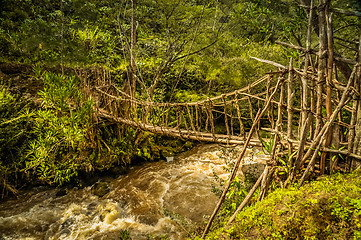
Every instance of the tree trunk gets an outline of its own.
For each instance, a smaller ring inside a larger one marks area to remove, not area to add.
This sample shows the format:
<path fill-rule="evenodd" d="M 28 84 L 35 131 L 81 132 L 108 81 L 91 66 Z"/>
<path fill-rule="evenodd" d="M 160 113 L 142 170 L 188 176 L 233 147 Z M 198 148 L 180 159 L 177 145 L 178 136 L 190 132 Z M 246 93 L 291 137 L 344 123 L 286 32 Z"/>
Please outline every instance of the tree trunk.
<path fill-rule="evenodd" d="M 335 61 L 335 66 L 336 64 L 337 69 L 339 69 L 342 74 L 345 78 L 345 79 L 349 79 L 350 76 L 352 71 L 348 64 L 345 63 L 340 61 Z M 316 34 L 319 35 L 322 31 L 319 26 L 319 17 L 315 11 L 315 14 L 311 17 L 312 26 Z M 306 14 L 310 13 L 308 12 L 311 7 L 311 0 L 300 0 L 301 4 L 305 10 Z M 321 0 L 319 1 L 323 1 L 325 0 Z"/>
<path fill-rule="evenodd" d="M 325 13 L 327 25 L 328 55 L 327 69 L 326 90 L 326 107 L 327 119 L 328 121 L 332 113 L 332 89 L 331 84 L 332 80 L 333 64 L 333 43 L 332 22 L 332 14 L 328 15 L 329 9 L 329 1 L 328 1 L 326 6 Z M 327 154 L 326 152 L 323 152 L 321 156 L 320 169 L 320 171 L 321 175 L 325 173 L 326 160 Z M 330 128 L 327 134 L 326 140 L 325 143 L 325 147 L 328 147 L 330 145 L 332 138 L 333 126 L 330 126 Z"/>
<path fill-rule="evenodd" d="M 132 74 L 131 79 L 131 90 L 130 94 L 133 98 L 135 97 L 136 87 L 136 62 L 135 58 L 136 52 L 136 0 L 132 0 L 132 10 L 131 29 L 131 41 L 130 58 L 131 70 Z"/>
<path fill-rule="evenodd" d="M 360 96 L 358 96 L 354 98 L 354 107 L 357 109 L 356 114 L 356 119 L 354 128 L 354 132 L 355 136 L 353 145 L 351 148 L 351 150 L 353 146 L 353 148 L 352 152 L 356 154 L 361 154 L 361 103 Z M 355 88 L 358 93 L 360 93 L 361 87 L 361 67 L 359 66 L 358 65 L 358 70 L 356 75 L 355 84 Z M 359 49 L 358 56 L 358 63 L 361 64 L 361 35 L 360 37 Z M 352 125 L 351 128 L 352 130 Z"/>
<path fill-rule="evenodd" d="M 306 120 L 308 113 L 309 109 L 308 98 L 308 79 L 307 74 L 310 61 L 310 54 L 309 54 L 311 47 L 311 43 L 312 23 L 312 19 L 314 15 L 312 9 L 314 5 L 314 1 L 312 0 L 310 4 L 311 8 L 309 13 L 309 17 L 307 35 L 307 42 L 306 44 L 307 52 L 305 56 L 304 70 L 305 76 L 301 77 L 302 89 L 302 98 L 301 96 L 302 102 L 302 108 L 301 106 L 302 112 L 302 119 L 300 127 L 300 129 L 304 128 L 302 126 L 306 124 Z"/>
<path fill-rule="evenodd" d="M 326 46 L 327 44 L 326 39 L 325 16 L 325 0 L 320 0 L 319 9 L 319 31 L 320 29 L 319 38 L 320 43 L 319 52 L 318 77 L 317 86 L 317 92 L 316 115 L 316 124 L 315 135 L 318 135 L 323 125 L 322 116 L 322 108 L 323 100 L 322 96 L 323 92 L 323 84 L 325 80 L 326 57 Z"/>
<path fill-rule="evenodd" d="M 310 20 L 314 30 L 317 35 L 319 34 L 318 16 L 317 14 L 312 14 L 314 15 L 308 14 L 312 12 L 313 5 L 311 4 L 311 0 L 300 0 L 307 15 Z"/>
<path fill-rule="evenodd" d="M 293 111 L 294 93 L 293 80 L 294 82 L 293 67 L 293 58 L 290 59 L 289 67 L 290 73 L 289 71 L 289 76 L 287 84 L 288 89 L 287 94 L 288 92 L 287 101 L 287 114 L 288 112 L 287 119 L 287 137 L 290 139 L 294 138 L 293 137 L 292 129 Z M 290 147 L 291 149 L 291 144 Z"/>

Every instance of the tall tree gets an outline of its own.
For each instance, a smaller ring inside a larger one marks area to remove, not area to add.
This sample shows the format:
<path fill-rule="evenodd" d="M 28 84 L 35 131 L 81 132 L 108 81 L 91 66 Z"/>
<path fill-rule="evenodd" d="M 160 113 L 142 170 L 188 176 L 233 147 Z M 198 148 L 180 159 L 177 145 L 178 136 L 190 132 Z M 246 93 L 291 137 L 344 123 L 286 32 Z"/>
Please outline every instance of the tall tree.
<path fill-rule="evenodd" d="M 132 0 L 132 10 L 131 29 L 131 46 L 130 53 L 131 73 L 131 94 L 130 94 L 133 98 L 135 97 L 136 87 L 136 41 L 136 16 L 136 12 L 137 2 L 136 0 Z"/>

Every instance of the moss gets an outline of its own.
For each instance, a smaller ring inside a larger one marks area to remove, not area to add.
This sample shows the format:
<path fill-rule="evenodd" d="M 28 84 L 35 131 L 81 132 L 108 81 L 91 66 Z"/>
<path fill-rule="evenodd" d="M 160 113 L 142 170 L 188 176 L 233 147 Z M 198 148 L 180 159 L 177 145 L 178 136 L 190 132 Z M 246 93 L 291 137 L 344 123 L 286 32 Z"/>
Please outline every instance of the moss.
<path fill-rule="evenodd" d="M 220 228 L 209 234 L 208 239 L 359 239 L 361 228 L 361 201 L 360 197 L 361 191 L 361 172 L 357 171 L 351 174 L 345 175 L 337 174 L 320 180 L 309 183 L 299 189 L 292 187 L 288 189 L 277 189 L 261 202 L 247 208 L 238 215 L 235 221 L 232 225 L 225 228 Z"/>

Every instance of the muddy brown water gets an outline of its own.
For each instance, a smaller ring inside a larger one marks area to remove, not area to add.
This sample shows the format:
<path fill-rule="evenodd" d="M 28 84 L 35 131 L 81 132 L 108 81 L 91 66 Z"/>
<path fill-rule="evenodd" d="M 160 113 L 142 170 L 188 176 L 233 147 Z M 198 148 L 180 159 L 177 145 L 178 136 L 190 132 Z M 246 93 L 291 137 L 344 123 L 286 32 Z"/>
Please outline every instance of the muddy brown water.
<path fill-rule="evenodd" d="M 170 239 L 185 239 L 190 225 L 204 222 L 204 217 L 211 214 L 218 200 L 217 196 L 211 192 L 211 185 L 215 183 L 213 172 L 226 180 L 228 173 L 224 170 L 225 164 L 224 150 L 219 145 L 201 145 L 192 150 L 174 157 L 167 158 L 168 161 L 163 161 L 148 163 L 141 166 L 133 167 L 127 175 L 103 180 L 109 183 L 111 191 L 101 198 L 91 193 L 90 187 L 79 189 L 75 188 L 68 190 L 65 196 L 56 197 L 57 189 L 45 190 L 38 188 L 21 194 L 17 200 L 10 200 L 0 203 L 0 239 L 12 240 L 24 239 L 28 240 L 43 239 L 120 239 L 121 231 L 128 230 L 132 239 L 148 239 L 152 236 L 166 236 Z"/>

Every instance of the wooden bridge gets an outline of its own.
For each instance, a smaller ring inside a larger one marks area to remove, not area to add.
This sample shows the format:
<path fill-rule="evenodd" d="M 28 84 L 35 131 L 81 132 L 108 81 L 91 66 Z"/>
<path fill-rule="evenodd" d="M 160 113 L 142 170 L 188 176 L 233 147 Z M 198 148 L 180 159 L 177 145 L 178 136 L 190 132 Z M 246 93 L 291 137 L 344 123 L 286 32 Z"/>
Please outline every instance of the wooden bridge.
<path fill-rule="evenodd" d="M 268 96 L 268 90 L 256 95 L 251 94 L 255 87 L 268 82 L 270 86 L 273 79 L 271 74 L 258 80 L 248 86 L 233 92 L 195 102 L 185 103 L 170 103 L 150 102 L 133 99 L 127 94 L 120 90 L 113 84 L 96 88 L 99 95 L 101 104 L 99 110 L 102 116 L 127 125 L 157 134 L 161 134 L 169 136 L 206 142 L 213 142 L 223 144 L 244 144 L 245 136 L 245 124 L 254 121 L 253 106 L 254 100 L 261 101 L 265 101 Z M 259 145 L 259 141 L 252 141 L 252 145 Z"/>
<path fill-rule="evenodd" d="M 327 95 L 317 96 L 316 91 L 318 72 L 310 69 L 306 72 L 300 69 L 293 68 L 292 64 L 287 67 L 273 62 L 256 59 L 277 66 L 279 71 L 272 72 L 241 89 L 214 97 L 194 102 L 182 103 L 168 103 L 143 101 L 132 98 L 126 93 L 121 90 L 113 83 L 109 82 L 97 87 L 92 94 L 97 100 L 99 114 L 103 117 L 136 128 L 153 133 L 186 139 L 225 144 L 234 144 L 243 145 L 248 132 L 255 120 L 257 113 L 269 102 L 265 113 L 259 121 L 257 130 L 262 130 L 278 135 L 284 147 L 287 142 L 297 148 L 304 123 L 309 114 L 314 124 L 310 124 L 305 143 L 309 145 L 314 139 L 328 117 L 317 114 L 315 104 L 317 100 L 325 102 Z M 334 79 L 333 83 L 337 96 L 331 100 L 336 105 L 340 100 L 340 93 L 346 89 L 346 84 L 341 83 Z M 350 123 L 344 121 L 341 117 L 332 124 L 337 125 L 337 131 L 350 132 Z M 352 113 L 352 107 L 347 104 L 343 104 L 338 116 Z M 305 90 L 311 93 L 308 100 L 314 106 L 307 106 L 302 97 Z M 249 145 L 260 145 L 257 131 L 256 132 Z M 338 141 L 342 146 L 346 144 L 346 137 L 339 135 Z M 308 78 L 307 87 L 302 89 L 304 82 Z M 321 125 L 317 126 L 316 119 L 320 121 Z M 260 129 L 259 126 L 267 126 Z"/>
<path fill-rule="evenodd" d="M 164 135 L 186 139 L 230 145 L 245 145 L 262 146 L 260 130 L 268 132 L 274 136 L 271 154 L 271 159 L 268 165 L 274 167 L 280 164 L 277 157 L 288 156 L 287 165 L 291 170 L 287 180 L 285 184 L 294 180 L 300 169 L 306 169 L 301 178 L 301 184 L 316 168 L 319 173 L 324 174 L 326 170 L 331 173 L 338 167 L 348 172 L 353 162 L 361 160 L 360 146 L 361 134 L 361 120 L 356 117 L 361 115 L 360 91 L 361 73 L 359 62 L 346 59 L 337 59 L 354 67 L 348 79 L 339 79 L 337 74 L 328 74 L 318 65 L 318 69 L 309 62 L 302 69 L 294 68 L 292 58 L 288 67 L 271 61 L 254 58 L 254 59 L 274 66 L 279 70 L 269 73 L 247 86 L 235 91 L 195 102 L 181 103 L 168 103 L 144 101 L 133 98 L 118 88 L 115 84 L 103 77 L 98 86 L 92 88 L 92 97 L 96 99 L 99 116 L 141 130 Z M 344 156 L 348 161 L 338 162 L 339 156 Z M 322 90 L 325 84 L 327 91 Z M 322 152 L 321 158 L 317 155 Z"/>
<path fill-rule="evenodd" d="M 270 73 L 247 86 L 235 91 L 195 102 L 185 103 L 168 103 L 145 101 L 133 98 L 121 90 L 106 77 L 101 77 L 96 87 L 91 87 L 91 96 L 96 99 L 99 116 L 142 130 L 170 136 L 229 145 L 240 144 L 244 145 L 243 151 L 237 159 L 229 180 L 203 234 L 205 236 L 233 181 L 248 145 L 260 145 L 260 130 L 266 130 L 274 136 L 269 150 L 270 158 L 263 173 L 230 220 L 231 223 L 237 214 L 248 202 L 257 188 L 261 187 L 259 199 L 264 199 L 271 181 L 276 177 L 283 188 L 296 180 L 300 187 L 307 178 L 340 170 L 346 172 L 350 170 L 353 165 L 361 161 L 361 36 L 359 42 L 345 41 L 349 44 L 358 45 L 358 49 L 348 47 L 348 51 L 354 51 L 347 56 L 357 56 L 353 60 L 342 56 L 333 48 L 334 40 L 334 33 L 332 29 L 332 15 L 325 1 L 320 1 L 317 14 L 319 15 L 319 41 L 317 50 L 311 48 L 312 22 L 312 15 L 316 13 L 314 8 L 310 5 L 306 48 L 281 42 L 277 43 L 300 52 L 303 57 L 299 68 L 295 68 L 291 58 L 287 66 L 267 60 L 255 58 L 253 59 L 275 66 L 275 71 Z M 278 175 L 279 170 L 288 168 L 287 174 Z M 340 14 L 345 14 L 344 11 L 334 10 Z M 78 75 L 86 80 L 86 76 Z M 278 161 L 282 156 L 283 162 Z"/>
<path fill-rule="evenodd" d="M 260 130 L 266 130 L 274 136 L 269 148 L 270 158 L 263 173 L 230 220 L 229 223 L 233 221 L 236 215 L 248 202 L 257 188 L 261 187 L 259 199 L 263 199 L 266 195 L 271 181 L 276 177 L 282 186 L 286 186 L 295 181 L 301 186 L 307 178 L 340 170 L 346 172 L 350 170 L 355 163 L 359 164 L 361 159 L 361 37 L 360 40 L 357 61 L 338 57 L 326 59 L 322 58 L 322 52 L 315 55 L 319 57 L 317 67 L 312 61 L 312 51 L 283 43 L 279 43 L 290 47 L 304 51 L 306 59 L 302 69 L 294 68 L 292 58 L 288 66 L 262 59 L 253 59 L 275 66 L 278 70 L 270 73 L 241 89 L 199 101 L 184 103 L 168 103 L 145 101 L 133 98 L 121 90 L 113 83 L 105 77 L 100 80 L 96 87 L 89 87 L 89 92 L 96 101 L 99 116 L 141 130 L 174 137 L 231 145 L 236 144 L 244 145 L 243 150 L 237 159 L 229 180 L 203 234 L 204 238 L 227 193 L 236 175 L 248 145 L 261 145 Z M 336 61 L 346 64 L 352 71 L 339 78 L 336 67 Z M 279 175 L 279 170 L 288 168 L 287 174 Z M 88 78 L 78 73 L 83 80 Z"/>
<path fill-rule="evenodd" d="M 272 177 L 276 174 L 276 169 L 287 167 L 289 171 L 283 184 L 285 186 L 297 179 L 300 186 L 312 174 L 324 174 L 326 170 L 330 173 L 340 168 L 344 171 L 349 171 L 353 162 L 359 162 L 361 158 L 359 143 L 361 138 L 361 100 L 360 96 L 361 74 L 361 57 L 356 61 L 345 59 L 337 59 L 350 64 L 353 68 L 348 79 L 340 80 L 335 73 L 327 72 L 313 66 L 311 62 L 305 64 L 304 69 L 294 68 L 292 58 L 288 67 L 268 60 L 254 59 L 276 66 L 279 71 L 272 72 L 243 88 L 232 92 L 194 102 L 182 103 L 169 103 L 142 101 L 131 97 L 117 87 L 114 83 L 102 81 L 102 85 L 93 88 L 92 95 L 97 100 L 98 114 L 110 120 L 148 132 L 187 139 L 231 145 L 235 144 L 244 145 L 244 149 L 236 161 L 235 167 L 215 211 L 211 217 L 210 224 L 218 210 L 235 176 L 248 145 L 261 146 L 260 135 L 260 129 L 267 131 L 274 136 L 270 159 L 262 175 L 255 184 L 242 204 L 230 220 L 233 221 L 238 211 L 242 209 L 259 186 L 261 186 L 260 200 L 265 196 Z M 279 161 L 280 156 L 286 160 L 286 165 L 282 165 Z M 361 43 L 358 54 L 361 56 Z M 326 93 L 322 88 L 326 84 Z M 344 156 L 341 163 L 339 156 Z"/>
<path fill-rule="evenodd" d="M 297 151 L 297 155 L 290 162 L 291 167 L 300 168 L 308 159 L 303 159 L 305 148 L 315 147 L 322 142 L 317 151 L 342 154 L 361 161 L 360 150 L 355 146 L 354 139 L 360 137 L 356 130 L 357 116 L 361 110 L 356 107 L 360 105 L 359 91 L 360 75 L 360 63 L 342 58 L 341 61 L 353 64 L 354 68 L 348 80 L 342 82 L 336 77 L 327 81 L 327 88 L 331 88 L 331 94 L 322 91 L 318 94 L 318 90 L 325 82 L 326 73 L 324 71 L 321 76 L 319 70 L 310 64 L 303 69 L 293 68 L 292 58 L 288 67 L 274 62 L 255 58 L 259 61 L 274 65 L 279 70 L 271 72 L 247 86 L 235 91 L 195 102 L 179 103 L 168 103 L 144 101 L 130 97 L 105 77 L 101 79 L 99 86 L 92 87 L 92 97 L 96 99 L 98 112 L 101 117 L 145 131 L 179 138 L 230 145 L 244 145 L 249 135 L 250 139 L 247 145 L 262 146 L 260 139 L 260 130 L 266 131 L 275 136 L 275 150 L 272 154 L 276 156 Z M 330 135 L 332 140 L 326 142 L 320 139 Z M 325 171 L 325 159 L 320 166 L 321 171 Z M 328 169 L 332 172 L 336 166 L 334 162 Z M 331 106 L 331 110 L 323 111 Z M 305 156 L 310 157 L 310 152 Z"/>

